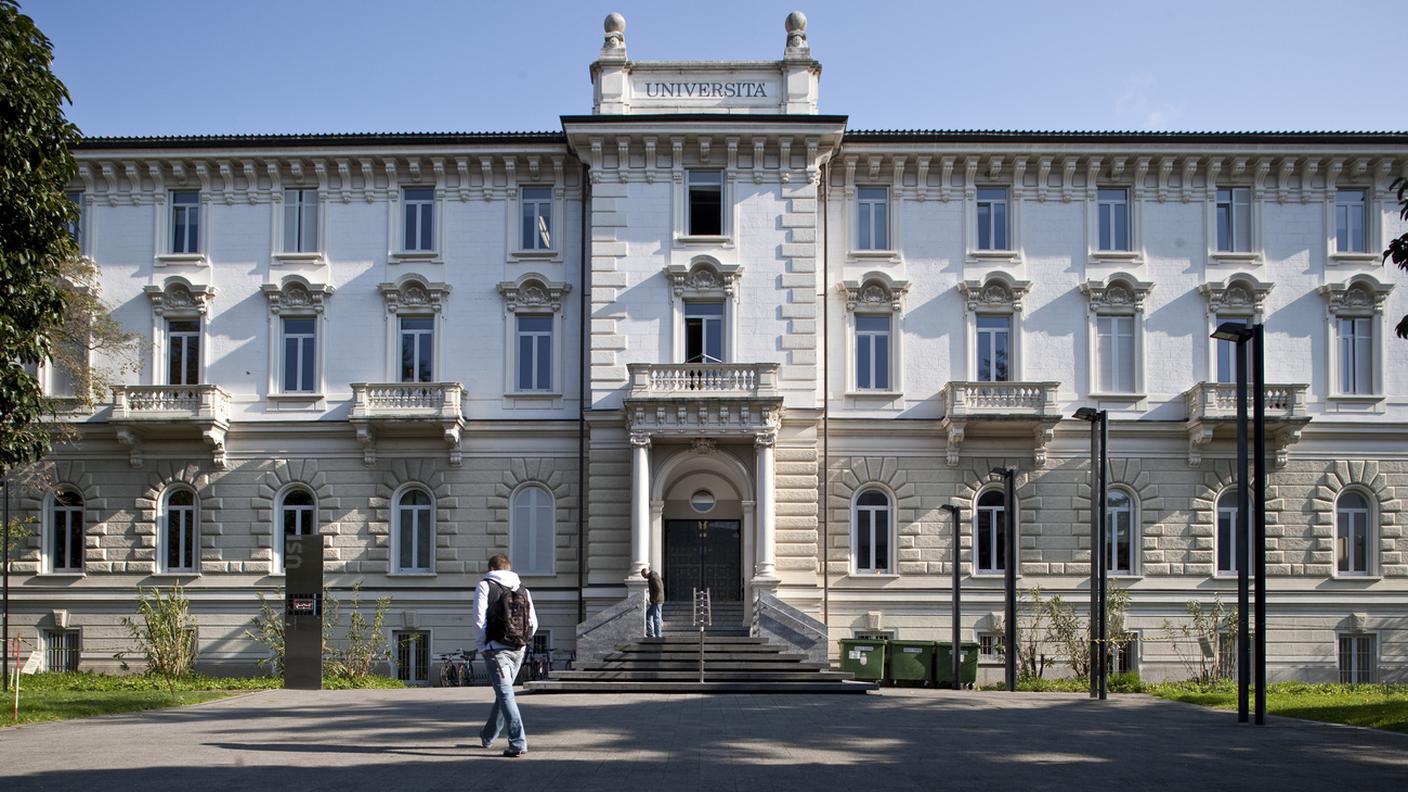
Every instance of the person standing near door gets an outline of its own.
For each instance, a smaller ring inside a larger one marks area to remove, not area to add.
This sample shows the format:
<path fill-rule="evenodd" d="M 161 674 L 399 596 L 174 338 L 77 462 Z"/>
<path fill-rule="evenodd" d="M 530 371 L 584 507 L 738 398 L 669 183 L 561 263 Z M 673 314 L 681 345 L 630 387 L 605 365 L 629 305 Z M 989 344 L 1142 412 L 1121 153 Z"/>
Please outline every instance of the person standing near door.
<path fill-rule="evenodd" d="M 488 571 L 475 590 L 475 621 L 478 650 L 483 657 L 494 692 L 495 700 L 480 736 L 481 746 L 489 748 L 506 728 L 509 746 L 502 754 L 507 757 L 517 757 L 527 752 L 526 734 L 514 696 L 513 685 L 525 658 L 526 648 L 537 628 L 538 624 L 531 596 L 511 568 L 510 558 L 503 554 L 497 554 L 488 559 Z"/>
<path fill-rule="evenodd" d="M 646 637 L 662 637 L 663 625 L 663 604 L 665 600 L 665 590 L 662 578 L 659 573 L 652 570 L 648 566 L 641 569 L 641 576 L 648 582 L 648 601 L 646 611 Z"/>

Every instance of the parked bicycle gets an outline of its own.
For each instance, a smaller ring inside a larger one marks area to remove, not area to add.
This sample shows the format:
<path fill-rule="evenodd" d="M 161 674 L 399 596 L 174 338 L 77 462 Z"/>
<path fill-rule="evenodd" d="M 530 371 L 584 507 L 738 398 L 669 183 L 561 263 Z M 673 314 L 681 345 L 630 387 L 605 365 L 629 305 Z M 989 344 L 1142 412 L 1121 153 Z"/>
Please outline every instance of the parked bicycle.
<path fill-rule="evenodd" d="M 472 667 L 477 651 L 460 649 L 455 652 L 440 655 L 436 657 L 440 664 L 439 687 L 452 687 L 467 686 L 471 684 L 473 675 Z"/>

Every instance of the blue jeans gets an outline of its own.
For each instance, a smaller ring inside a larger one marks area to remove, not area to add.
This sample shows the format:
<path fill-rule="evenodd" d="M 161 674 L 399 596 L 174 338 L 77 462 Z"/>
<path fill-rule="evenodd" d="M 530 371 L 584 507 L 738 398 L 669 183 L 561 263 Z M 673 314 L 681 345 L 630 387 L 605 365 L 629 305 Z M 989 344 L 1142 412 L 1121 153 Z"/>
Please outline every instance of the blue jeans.
<path fill-rule="evenodd" d="M 487 650 L 484 654 L 485 663 L 495 695 L 495 700 L 481 734 L 481 742 L 486 747 L 490 746 L 506 728 L 510 750 L 522 752 L 527 750 L 526 736 L 519 710 L 516 704 L 513 687 L 514 681 L 524 661 L 526 648 L 514 650 Z"/>
<path fill-rule="evenodd" d="M 658 603 L 654 604 L 647 603 L 645 637 L 662 637 L 663 621 L 662 614 L 663 604 Z"/>

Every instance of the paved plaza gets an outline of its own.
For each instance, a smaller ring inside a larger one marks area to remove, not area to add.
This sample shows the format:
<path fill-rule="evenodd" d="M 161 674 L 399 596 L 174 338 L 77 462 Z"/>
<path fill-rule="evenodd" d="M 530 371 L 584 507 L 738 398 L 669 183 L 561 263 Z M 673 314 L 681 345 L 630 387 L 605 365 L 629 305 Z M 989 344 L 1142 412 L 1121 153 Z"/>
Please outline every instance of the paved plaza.
<path fill-rule="evenodd" d="M 335 790 L 641 790 L 981 790 L 1152 789 L 1383 790 L 1408 788 L 1408 736 L 1280 719 L 1261 729 L 1237 726 L 1234 715 L 1140 696 L 1119 696 L 1102 705 L 1077 695 L 891 690 L 865 696 L 749 695 L 542 695 L 521 697 L 529 726 L 530 754 L 515 760 L 478 748 L 473 736 L 491 700 L 487 688 L 314 692 L 270 691 L 179 709 L 0 730 L 0 787 L 9 792 L 34 789 L 132 790 L 195 789 Z"/>

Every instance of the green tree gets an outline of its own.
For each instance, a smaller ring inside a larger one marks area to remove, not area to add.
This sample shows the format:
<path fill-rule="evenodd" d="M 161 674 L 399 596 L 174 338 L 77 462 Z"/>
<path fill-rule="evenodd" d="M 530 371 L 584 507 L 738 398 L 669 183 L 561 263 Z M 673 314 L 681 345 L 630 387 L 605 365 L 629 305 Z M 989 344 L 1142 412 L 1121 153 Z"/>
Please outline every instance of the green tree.
<path fill-rule="evenodd" d="M 1386 262 L 1391 259 L 1400 269 L 1408 271 L 1408 232 L 1390 242 L 1388 247 L 1383 254 L 1383 258 Z M 1399 177 L 1393 183 L 1389 189 L 1396 189 L 1396 196 L 1400 207 L 1399 212 L 1401 219 L 1408 222 L 1408 178 Z M 1396 334 L 1401 338 L 1408 339 L 1408 314 L 1400 319 L 1396 327 Z"/>

